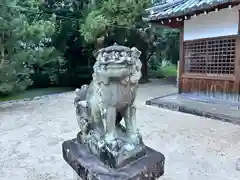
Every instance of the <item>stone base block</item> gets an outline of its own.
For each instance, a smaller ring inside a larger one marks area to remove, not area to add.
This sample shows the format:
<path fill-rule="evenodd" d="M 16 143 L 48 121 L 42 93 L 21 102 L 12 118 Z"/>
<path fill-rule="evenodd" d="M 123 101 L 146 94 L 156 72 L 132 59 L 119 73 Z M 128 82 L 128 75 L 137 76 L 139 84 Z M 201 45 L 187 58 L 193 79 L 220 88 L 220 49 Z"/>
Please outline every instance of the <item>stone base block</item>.
<path fill-rule="evenodd" d="M 147 147 L 146 151 L 146 155 L 140 158 L 121 168 L 115 168 L 117 169 L 110 168 L 104 164 L 101 160 L 91 153 L 85 145 L 78 143 L 76 139 L 72 139 L 74 140 L 70 140 L 63 142 L 62 147 L 63 157 L 68 164 L 75 170 L 79 177 L 85 180 L 154 180 L 158 178 L 164 174 L 164 167 L 165 159 L 164 155 L 148 147 Z"/>

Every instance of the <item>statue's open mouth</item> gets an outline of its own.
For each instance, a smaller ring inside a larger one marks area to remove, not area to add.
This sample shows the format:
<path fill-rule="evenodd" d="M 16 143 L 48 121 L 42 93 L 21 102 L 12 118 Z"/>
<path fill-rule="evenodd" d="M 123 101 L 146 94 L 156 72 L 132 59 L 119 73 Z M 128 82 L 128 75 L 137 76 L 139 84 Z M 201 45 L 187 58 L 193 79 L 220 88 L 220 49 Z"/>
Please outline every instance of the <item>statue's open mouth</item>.
<path fill-rule="evenodd" d="M 133 64 L 132 60 L 129 58 L 122 57 L 118 58 L 109 58 L 103 59 L 100 63 L 100 64 L 115 68 L 115 67 L 119 68 L 123 68 Z"/>
<path fill-rule="evenodd" d="M 126 64 L 109 64 L 108 63 L 107 68 L 116 69 L 128 68 L 130 66 Z"/>

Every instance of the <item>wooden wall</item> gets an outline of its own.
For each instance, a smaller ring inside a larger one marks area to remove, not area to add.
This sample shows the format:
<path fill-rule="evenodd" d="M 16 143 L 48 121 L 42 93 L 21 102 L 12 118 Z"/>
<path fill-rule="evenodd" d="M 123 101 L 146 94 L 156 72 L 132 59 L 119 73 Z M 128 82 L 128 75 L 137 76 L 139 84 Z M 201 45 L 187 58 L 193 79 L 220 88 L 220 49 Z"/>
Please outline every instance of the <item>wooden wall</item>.
<path fill-rule="evenodd" d="M 186 74 L 182 76 L 182 78 L 181 85 L 183 89 L 183 92 L 205 92 L 205 93 L 209 92 L 213 92 L 232 93 L 239 93 L 240 84 L 235 81 L 234 78 L 234 77 L 227 76 L 217 77 L 218 78 L 209 76 L 199 75 L 195 77 L 192 75 L 190 74 L 186 75 Z"/>
<path fill-rule="evenodd" d="M 181 93 L 188 92 L 212 92 L 235 93 L 240 93 L 240 37 L 237 35 L 233 36 L 229 36 L 216 38 L 209 38 L 188 42 L 190 41 L 184 41 L 180 47 L 183 50 L 180 54 L 180 83 L 179 88 Z"/>

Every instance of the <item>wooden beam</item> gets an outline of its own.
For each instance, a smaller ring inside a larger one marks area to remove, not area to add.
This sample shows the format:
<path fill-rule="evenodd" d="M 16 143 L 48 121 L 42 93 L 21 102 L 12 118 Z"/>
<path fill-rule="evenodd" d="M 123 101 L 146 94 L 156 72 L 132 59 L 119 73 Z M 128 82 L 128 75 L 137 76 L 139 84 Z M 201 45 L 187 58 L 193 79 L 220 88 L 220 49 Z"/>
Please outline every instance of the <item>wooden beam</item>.
<path fill-rule="evenodd" d="M 181 76 L 184 78 L 189 79 L 196 79 L 209 80 L 213 80 L 228 81 L 235 81 L 235 79 L 234 75 L 228 74 L 209 74 L 193 73 L 185 73 Z"/>
<path fill-rule="evenodd" d="M 235 64 L 234 77 L 235 75 L 234 89 L 235 93 L 239 93 L 238 94 L 240 93 L 240 37 L 238 36 L 237 35 L 236 42 L 236 48 L 235 52 L 236 52 Z M 240 9 L 238 12 L 238 35 L 240 35 Z"/>
<path fill-rule="evenodd" d="M 183 28 L 183 23 L 185 22 L 181 21 L 177 22 L 178 21 L 170 21 L 172 22 L 162 21 L 151 21 L 150 23 L 154 25 L 160 25 L 161 26 L 175 29 L 179 29 Z M 161 23 L 163 22 L 163 24 Z"/>
<path fill-rule="evenodd" d="M 235 66 L 234 77 L 235 75 L 235 78 L 234 89 L 235 93 L 240 93 L 240 88 L 239 90 L 240 86 L 240 37 L 237 37 L 236 44 L 236 51 L 235 49 L 236 53 Z"/>
<path fill-rule="evenodd" d="M 240 35 L 240 9 L 238 12 L 238 35 Z"/>
<path fill-rule="evenodd" d="M 180 61 L 179 64 L 179 79 L 178 92 L 179 94 L 182 93 L 182 88 L 183 84 L 182 80 L 182 76 L 184 72 L 184 62 L 185 64 L 184 55 L 184 29 L 183 26 L 180 30 L 180 39 L 179 43 L 180 42 L 179 61 Z"/>
<path fill-rule="evenodd" d="M 238 35 L 236 34 L 232 35 L 220 36 L 214 37 L 204 38 L 189 40 L 185 40 L 184 42 L 186 43 L 198 41 L 203 41 L 214 40 L 223 39 L 221 40 L 226 39 L 230 39 L 234 38 L 234 39 L 238 37 Z"/>

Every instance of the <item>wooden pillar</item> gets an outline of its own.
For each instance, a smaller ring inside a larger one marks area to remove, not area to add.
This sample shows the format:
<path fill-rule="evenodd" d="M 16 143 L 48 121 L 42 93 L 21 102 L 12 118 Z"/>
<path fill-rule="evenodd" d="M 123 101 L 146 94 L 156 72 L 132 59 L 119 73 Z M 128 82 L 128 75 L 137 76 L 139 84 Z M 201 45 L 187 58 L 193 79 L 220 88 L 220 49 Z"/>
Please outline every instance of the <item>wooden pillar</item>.
<path fill-rule="evenodd" d="M 180 64 L 178 59 L 177 66 L 177 74 L 176 83 L 176 87 L 179 88 L 179 66 Z"/>
<path fill-rule="evenodd" d="M 184 43 L 183 45 L 184 39 L 184 34 L 183 27 L 181 27 L 180 30 L 180 49 L 179 53 L 180 51 L 179 58 L 179 77 L 178 92 L 179 94 L 183 92 L 183 83 L 182 76 L 184 72 Z"/>
<path fill-rule="evenodd" d="M 238 12 L 238 35 L 240 35 L 240 9 Z"/>
<path fill-rule="evenodd" d="M 239 95 L 240 91 L 239 93 L 240 89 L 239 90 L 240 86 L 240 36 L 237 36 L 236 43 L 236 51 L 235 49 L 236 53 L 235 66 L 235 72 L 234 70 L 235 75 L 234 73 L 235 78 L 234 87 L 235 85 L 234 89 L 235 93 L 238 93 Z M 240 10 L 239 13 L 238 28 L 238 35 L 240 35 Z"/>

